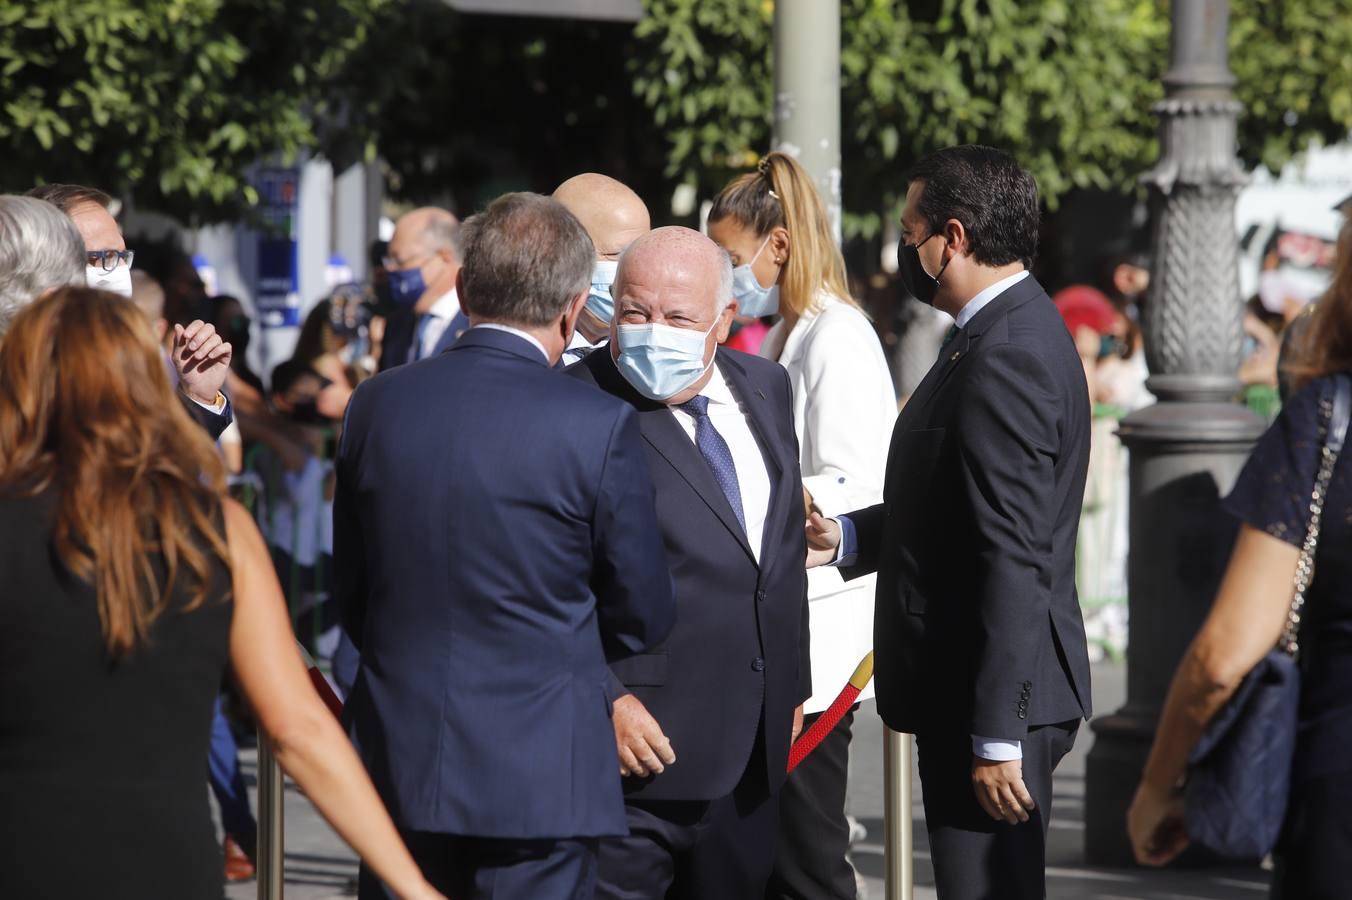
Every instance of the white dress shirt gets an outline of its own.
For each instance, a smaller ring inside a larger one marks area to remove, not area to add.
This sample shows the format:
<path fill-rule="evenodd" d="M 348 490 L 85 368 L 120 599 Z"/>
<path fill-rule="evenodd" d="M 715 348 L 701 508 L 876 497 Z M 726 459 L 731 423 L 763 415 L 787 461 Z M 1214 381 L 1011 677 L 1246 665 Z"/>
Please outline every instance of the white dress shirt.
<path fill-rule="evenodd" d="M 967 302 L 959 312 L 955 320 L 956 326 L 960 329 L 965 327 L 981 310 L 1005 291 L 1029 275 L 1028 270 L 1022 270 L 991 285 L 980 292 Z"/>
<path fill-rule="evenodd" d="M 534 336 L 524 331 L 500 323 L 484 322 L 472 327 L 483 329 L 497 330 L 517 336 L 527 341 L 537 349 L 547 364 L 551 364 L 549 355 L 543 344 Z"/>
<path fill-rule="evenodd" d="M 771 493 L 771 483 L 764 457 L 741 405 L 735 397 L 719 369 L 715 363 L 709 382 L 699 393 L 709 400 L 707 411 L 712 423 L 729 447 L 735 467 L 747 531 L 747 540 L 755 558 L 759 563 L 764 530 Z M 694 417 L 673 405 L 670 410 L 693 443 L 696 436 L 696 423 Z"/>
<path fill-rule="evenodd" d="M 419 332 L 415 330 L 415 343 L 410 348 L 409 362 L 430 356 L 450 323 L 460 311 L 457 290 L 453 288 L 448 293 L 439 298 L 425 314 L 427 318 L 425 326 L 421 327 L 421 341 L 418 340 Z"/>
<path fill-rule="evenodd" d="M 605 344 L 605 339 L 594 345 L 583 336 L 581 330 L 575 328 L 571 339 L 562 356 L 562 363 L 566 366 L 581 360 L 593 350 Z"/>

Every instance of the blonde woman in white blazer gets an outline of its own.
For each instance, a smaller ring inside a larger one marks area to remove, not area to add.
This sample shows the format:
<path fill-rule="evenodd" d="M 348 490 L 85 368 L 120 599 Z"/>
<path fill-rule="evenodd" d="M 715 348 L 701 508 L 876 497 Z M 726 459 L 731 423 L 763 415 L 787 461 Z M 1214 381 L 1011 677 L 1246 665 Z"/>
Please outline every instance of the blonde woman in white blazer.
<path fill-rule="evenodd" d="M 757 170 L 733 181 L 715 199 L 709 215 L 709 236 L 730 253 L 734 267 L 734 294 L 741 315 L 781 315 L 763 343 L 761 354 L 783 364 L 791 380 L 805 492 L 826 516 L 880 503 L 890 435 L 897 411 L 892 379 L 872 325 L 847 290 L 844 264 L 819 195 L 807 172 L 793 158 L 775 151 L 762 160 Z M 770 899 L 828 898 L 854 900 L 855 876 L 846 856 L 850 833 L 844 810 L 851 719 L 846 718 L 792 776 L 781 794 L 780 824 L 774 871 L 765 895 Z M 809 588 L 813 695 L 805 705 L 806 727 L 828 707 L 872 644 L 874 576 L 845 583 L 835 569 L 809 570 Z M 873 695 L 871 683 L 860 700 Z"/>

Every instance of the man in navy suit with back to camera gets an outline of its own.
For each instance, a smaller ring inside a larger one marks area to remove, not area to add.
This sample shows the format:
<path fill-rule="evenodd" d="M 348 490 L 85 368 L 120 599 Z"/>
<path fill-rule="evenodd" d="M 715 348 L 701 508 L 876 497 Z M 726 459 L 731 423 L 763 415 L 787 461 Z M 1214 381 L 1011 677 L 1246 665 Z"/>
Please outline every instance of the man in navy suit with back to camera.
<path fill-rule="evenodd" d="M 915 736 L 937 891 L 941 900 L 1038 900 L 1045 896 L 1045 840 L 1051 816 L 1052 774 L 1092 710 L 1086 640 L 1075 589 L 1075 546 L 1089 453 L 1090 403 L 1080 356 L 1054 304 L 1028 270 L 1037 247 L 1039 204 L 1035 180 L 1002 150 L 970 145 L 943 149 L 912 169 L 902 222 L 899 270 L 908 291 L 956 318 L 937 361 L 904 408 L 894 427 L 882 503 L 829 521 L 814 513 L 808 528 L 812 564 L 836 563 L 847 579 L 876 571 L 875 648 L 878 710 L 886 725 Z"/>
<path fill-rule="evenodd" d="M 473 326 L 447 352 L 380 374 L 357 389 L 349 406 L 337 464 L 335 552 L 339 601 L 362 662 L 346 710 L 350 734 L 405 840 L 430 881 L 450 898 L 574 899 L 592 896 L 598 838 L 626 833 L 606 664 L 643 651 L 666 637 L 674 616 L 672 588 L 655 516 L 653 490 L 633 408 L 553 370 L 571 335 L 589 290 L 595 250 L 580 224 L 558 202 L 533 194 L 508 194 L 464 225 L 465 262 L 458 289 Z M 384 899 L 385 889 L 363 868 L 359 896 Z"/>
<path fill-rule="evenodd" d="M 654 485 L 661 533 L 675 582 L 678 621 L 666 641 L 645 654 L 611 663 L 615 737 L 625 778 L 629 835 L 601 842 L 597 897 L 603 900 L 745 900 L 762 896 L 773 862 L 778 790 L 784 782 L 790 741 L 801 725 L 801 705 L 810 694 L 802 492 L 788 375 L 773 362 L 722 348 L 735 314 L 730 260 L 711 240 L 689 229 L 666 227 L 639 237 L 621 254 L 612 292 L 615 304 L 610 343 L 566 372 L 622 400 L 637 414 Z"/>

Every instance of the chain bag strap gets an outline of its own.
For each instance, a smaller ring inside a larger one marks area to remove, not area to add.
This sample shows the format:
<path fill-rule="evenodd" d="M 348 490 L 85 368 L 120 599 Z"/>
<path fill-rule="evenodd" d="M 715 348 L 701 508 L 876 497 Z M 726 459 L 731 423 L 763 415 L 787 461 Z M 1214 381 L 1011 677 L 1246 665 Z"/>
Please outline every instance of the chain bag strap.
<path fill-rule="evenodd" d="M 1312 491 L 1309 507 L 1310 520 L 1305 539 L 1301 548 L 1294 580 L 1294 591 L 1283 635 L 1277 647 L 1295 659 L 1299 654 L 1299 631 L 1307 593 L 1313 578 L 1316 552 L 1322 524 L 1323 509 L 1336 463 L 1344 443 L 1352 410 L 1352 379 L 1344 374 L 1336 377 L 1334 397 L 1321 403 L 1326 432 L 1322 445 L 1320 465 Z"/>

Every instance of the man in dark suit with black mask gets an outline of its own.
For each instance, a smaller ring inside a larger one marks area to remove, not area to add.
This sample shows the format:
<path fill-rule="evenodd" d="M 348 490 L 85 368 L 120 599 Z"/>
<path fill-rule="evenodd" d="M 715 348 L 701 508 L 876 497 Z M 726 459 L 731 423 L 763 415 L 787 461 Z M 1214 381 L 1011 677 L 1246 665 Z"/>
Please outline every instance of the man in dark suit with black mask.
<path fill-rule="evenodd" d="M 638 236 L 621 255 L 612 292 L 615 304 L 610 343 L 565 373 L 600 388 L 635 410 L 655 491 L 658 522 L 675 586 L 677 622 L 666 640 L 648 652 L 610 664 L 615 733 L 624 780 L 629 836 L 604 840 L 598 853 L 598 900 L 665 897 L 674 900 L 745 900 L 762 896 L 773 860 L 778 791 L 784 782 L 790 740 L 801 724 L 801 705 L 810 694 L 801 478 L 788 375 L 776 363 L 723 348 L 734 314 L 731 261 L 711 240 L 689 229 L 669 226 Z"/>
<path fill-rule="evenodd" d="M 945 149 L 920 162 L 911 173 L 899 251 L 900 275 L 911 293 L 956 318 L 937 361 L 904 408 L 893 431 L 883 503 L 830 521 L 814 514 L 808 526 L 809 564 L 835 563 L 848 578 L 878 571 L 875 637 L 878 709 L 889 728 L 917 735 L 920 772 L 938 894 L 942 900 L 1044 897 L 1045 835 L 1051 814 L 1052 773 L 1091 711 L 1086 639 L 1075 590 L 1075 543 L 1088 462 L 1090 406 L 1083 370 L 1071 338 L 1049 297 L 1027 270 L 1036 251 L 1040 207 L 1035 182 L 1009 155 L 990 147 L 964 146 Z"/>

